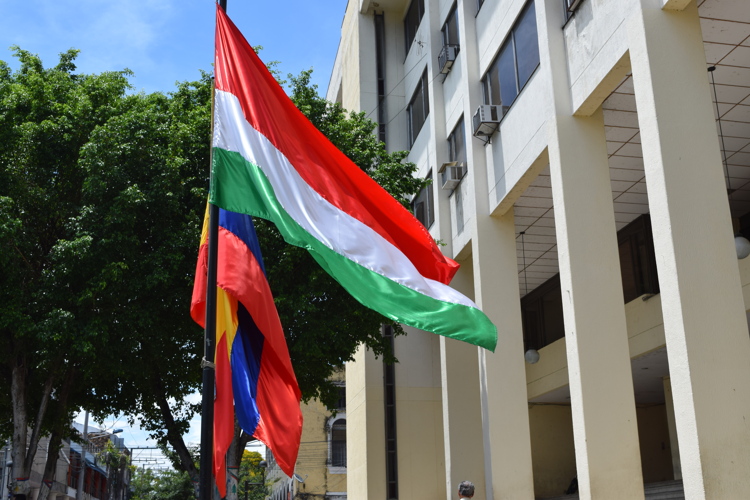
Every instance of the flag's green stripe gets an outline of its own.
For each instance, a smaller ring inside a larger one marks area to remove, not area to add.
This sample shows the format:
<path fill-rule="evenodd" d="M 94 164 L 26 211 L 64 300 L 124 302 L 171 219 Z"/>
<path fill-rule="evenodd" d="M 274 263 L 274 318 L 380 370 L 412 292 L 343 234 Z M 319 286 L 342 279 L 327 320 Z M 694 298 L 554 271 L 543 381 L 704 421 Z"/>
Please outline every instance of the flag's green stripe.
<path fill-rule="evenodd" d="M 393 320 L 413 327 L 471 343 L 493 351 L 496 343 L 496 329 L 486 316 L 476 308 L 440 301 L 404 286 L 361 266 L 327 247 L 302 228 L 281 207 L 268 180 L 258 167 L 248 162 L 239 153 L 213 148 L 214 162 L 213 177 L 210 198 L 211 202 L 227 210 L 248 214 L 267 219 L 275 223 L 287 242 L 307 249 L 321 266 L 349 292 L 359 302 Z"/>

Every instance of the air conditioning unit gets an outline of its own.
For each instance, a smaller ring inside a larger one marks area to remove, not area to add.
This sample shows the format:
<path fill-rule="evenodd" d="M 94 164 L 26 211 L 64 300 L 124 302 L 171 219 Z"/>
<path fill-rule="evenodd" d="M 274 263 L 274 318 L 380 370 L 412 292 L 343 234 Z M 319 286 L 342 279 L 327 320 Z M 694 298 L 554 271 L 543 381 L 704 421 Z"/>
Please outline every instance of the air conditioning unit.
<path fill-rule="evenodd" d="M 453 191 L 458 185 L 467 172 L 467 167 L 466 162 L 460 162 L 455 161 L 442 164 L 439 171 L 442 189 Z"/>
<path fill-rule="evenodd" d="M 499 105 L 495 105 L 482 104 L 478 108 L 473 117 L 473 135 L 479 137 L 489 137 L 496 131 L 503 116 L 503 107 Z"/>
<path fill-rule="evenodd" d="M 456 58 L 459 51 L 459 45 L 444 45 L 439 53 L 438 60 L 440 71 L 443 75 L 449 73 Z"/>

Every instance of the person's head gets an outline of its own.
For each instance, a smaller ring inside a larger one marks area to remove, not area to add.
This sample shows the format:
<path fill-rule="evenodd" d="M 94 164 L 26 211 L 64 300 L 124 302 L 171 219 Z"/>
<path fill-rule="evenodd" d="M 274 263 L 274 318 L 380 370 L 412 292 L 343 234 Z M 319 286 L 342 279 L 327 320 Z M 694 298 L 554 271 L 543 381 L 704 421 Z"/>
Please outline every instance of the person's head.
<path fill-rule="evenodd" d="M 460 497 L 465 497 L 469 498 L 473 497 L 475 490 L 474 484 L 468 481 L 462 481 L 459 485 L 458 489 L 458 493 Z"/>

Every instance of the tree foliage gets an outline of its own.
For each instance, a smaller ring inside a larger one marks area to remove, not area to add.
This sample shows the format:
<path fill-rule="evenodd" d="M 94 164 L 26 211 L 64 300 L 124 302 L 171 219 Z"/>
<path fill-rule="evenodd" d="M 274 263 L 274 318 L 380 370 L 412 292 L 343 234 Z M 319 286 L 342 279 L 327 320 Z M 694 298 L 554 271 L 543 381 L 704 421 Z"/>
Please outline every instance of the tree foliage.
<path fill-rule="evenodd" d="M 185 471 L 168 470 L 157 472 L 150 469 L 136 469 L 133 474 L 130 484 L 132 493 L 131 500 L 189 500 L 195 497 L 193 484 L 189 475 Z"/>
<path fill-rule="evenodd" d="M 122 413 L 139 419 L 158 440 L 173 447 L 183 469 L 195 478 L 196 468 L 182 437 L 196 408 L 184 399 L 199 387 L 202 332 L 189 318 L 189 301 L 208 184 L 211 78 L 205 72 L 199 81 L 182 83 L 171 93 L 129 93 L 128 71 L 89 75 L 76 73 L 74 49 L 62 54 L 56 67 L 44 68 L 39 57 L 17 48 L 15 54 L 22 64 L 16 72 L 0 61 L 0 410 L 0 435 L 14 434 L 14 464 L 30 463 L 39 433 L 67 436 L 75 409 L 85 407 L 96 417 Z M 267 270 L 304 399 L 317 397 L 333 407 L 338 395 L 328 378 L 363 343 L 388 359 L 392 358 L 378 328 L 386 319 L 356 302 L 314 262 L 307 252 L 285 244 L 273 226 L 258 219 L 257 224 Z M 407 153 L 389 153 L 373 135 L 374 124 L 361 113 L 348 114 L 340 105 L 326 102 L 310 84 L 310 72 L 290 78 L 292 100 L 341 150 L 404 204 L 424 183 L 411 177 L 415 166 L 403 161 Z M 13 477 L 29 475 L 19 468 Z M 26 437 L 27 426 L 37 431 Z"/>
<path fill-rule="evenodd" d="M 239 486 L 238 497 L 250 500 L 263 500 L 270 493 L 270 489 L 266 483 L 266 469 L 260 465 L 264 458 L 256 451 L 245 450 L 242 455 L 242 459 L 240 462 Z"/>

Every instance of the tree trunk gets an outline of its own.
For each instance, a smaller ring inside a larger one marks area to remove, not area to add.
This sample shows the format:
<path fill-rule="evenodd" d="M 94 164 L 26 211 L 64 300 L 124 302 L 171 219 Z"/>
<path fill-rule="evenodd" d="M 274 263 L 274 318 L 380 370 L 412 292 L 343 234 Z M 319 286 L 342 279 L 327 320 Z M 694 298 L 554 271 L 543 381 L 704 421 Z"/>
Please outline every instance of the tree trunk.
<path fill-rule="evenodd" d="M 244 447 L 241 442 L 243 433 L 235 420 L 234 437 L 227 452 L 227 493 L 226 500 L 238 500 L 239 484 L 238 484 L 241 460 Z"/>
<path fill-rule="evenodd" d="M 56 427 L 49 436 L 49 443 L 42 484 L 36 500 L 48 500 L 49 493 L 51 492 L 51 487 L 55 479 L 57 465 L 59 453 L 62 446 L 62 435 Z"/>
<path fill-rule="evenodd" d="M 62 447 L 62 440 L 64 433 L 64 426 L 69 425 L 69 421 L 64 423 L 58 419 L 55 424 L 49 437 L 49 441 L 47 459 L 43 475 L 43 482 L 36 500 L 47 500 L 53 484 L 56 478 L 57 465 L 59 453 Z M 73 368 L 68 371 L 62 387 L 59 392 L 59 397 L 57 403 L 57 415 L 63 415 L 67 413 L 68 400 L 75 376 L 77 370 Z M 48 383 L 51 388 L 51 376 Z"/>
<path fill-rule="evenodd" d="M 28 493 L 29 487 L 28 477 L 31 471 L 24 468 L 26 452 L 27 435 L 26 392 L 27 369 L 24 358 L 19 357 L 13 362 L 11 378 L 11 395 L 13 419 L 12 462 L 12 493 L 24 494 Z"/>
<path fill-rule="evenodd" d="M 24 470 L 30 471 L 32 467 L 35 453 L 41 436 L 41 427 L 48 405 L 54 382 L 54 372 L 57 371 L 53 369 L 45 384 L 33 429 L 29 439 L 28 448 L 29 449 L 24 464 Z"/>
<path fill-rule="evenodd" d="M 177 427 L 162 386 L 161 380 L 157 375 L 154 385 L 156 398 L 164 420 L 165 427 L 167 431 L 167 439 L 175 451 L 178 455 L 183 470 L 187 472 L 194 483 L 199 482 L 199 474 L 187 447 Z"/>

